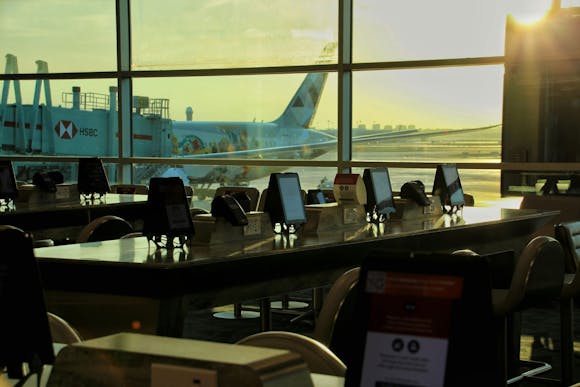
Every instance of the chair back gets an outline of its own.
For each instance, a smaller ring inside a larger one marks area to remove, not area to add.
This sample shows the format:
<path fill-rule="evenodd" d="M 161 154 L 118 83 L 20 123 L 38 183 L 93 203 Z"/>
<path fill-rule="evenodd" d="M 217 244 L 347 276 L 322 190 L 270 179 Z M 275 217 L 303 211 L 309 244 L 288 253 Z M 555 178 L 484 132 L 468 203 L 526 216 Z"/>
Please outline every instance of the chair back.
<path fill-rule="evenodd" d="M 134 231 L 136 232 L 131 232 L 120 237 L 118 238 L 121 239 L 126 239 L 137 238 L 143 236 L 143 233 L 139 231 Z"/>
<path fill-rule="evenodd" d="M 241 192 L 246 194 L 250 200 L 250 211 L 256 211 L 258 207 L 258 204 L 260 196 L 260 192 L 257 188 L 253 187 L 239 186 L 221 186 L 217 188 L 214 196 L 218 196 L 226 194 L 230 194 Z"/>
<path fill-rule="evenodd" d="M 119 216 L 111 215 L 106 215 L 95 219 L 85 226 L 83 228 L 79 234 L 76 241 L 79 243 L 109 240 L 120 238 L 125 235 L 135 231 L 132 225 L 127 221 Z"/>
<path fill-rule="evenodd" d="M 44 297 L 40 273 L 34 252 L 32 236 L 15 227 L 6 225 L 0 225 L 0 243 L 4 249 L 0 257 L 0 370 L 7 368 L 8 377 L 18 379 L 23 378 L 23 364 L 28 363 L 31 373 L 38 373 L 44 364 L 53 364 L 54 358 L 54 353 Z"/>
<path fill-rule="evenodd" d="M 520 209 L 557 210 L 561 212 L 553 218 L 550 223 L 546 224 L 535 232 L 533 236 L 545 235 L 554 237 L 554 225 L 565 222 L 575 221 L 580 219 L 580 196 L 574 195 L 544 195 L 540 196 L 536 195 L 527 195 L 524 196 L 520 205 Z"/>
<path fill-rule="evenodd" d="M 580 221 L 573 221 L 556 224 L 554 229 L 555 237 L 561 244 L 564 250 L 565 256 L 565 265 L 566 277 L 562 293 L 562 297 L 573 297 L 580 292 L 580 276 L 577 274 L 580 267 Z"/>
<path fill-rule="evenodd" d="M 264 331 L 246 337 L 238 341 L 237 344 L 288 350 L 300 354 L 308 366 L 310 372 L 321 374 L 333 375 L 343 377 L 346 371 L 346 365 L 327 347 L 318 341 L 305 335 L 287 331 Z"/>
<path fill-rule="evenodd" d="M 268 189 L 266 188 L 262 190 L 259 196 L 259 198 L 257 206 L 257 211 L 264 211 L 265 207 L 266 199 L 267 199 Z"/>
<path fill-rule="evenodd" d="M 360 271 L 360 267 L 355 267 L 345 272 L 335 280 L 324 299 L 322 307 L 316 320 L 316 324 L 313 333 L 313 337 L 330 348 L 335 353 L 341 358 L 342 353 L 340 336 L 348 333 L 343 330 L 348 330 L 354 306 L 353 302 L 356 293 L 353 290 L 358 282 Z"/>
<path fill-rule="evenodd" d="M 209 212 L 207 209 L 199 207 L 193 207 L 189 209 L 191 210 L 190 211 L 192 218 L 196 216 L 196 215 L 205 214 L 210 214 L 210 210 Z"/>
<path fill-rule="evenodd" d="M 566 272 L 575 273 L 580 266 L 580 220 L 578 221 L 573 221 L 556 224 L 554 231 L 556 239 L 560 242 L 564 250 L 566 258 Z"/>
<path fill-rule="evenodd" d="M 80 342 L 82 341 L 82 338 L 76 329 L 71 326 L 68 322 L 59 316 L 50 312 L 47 313 L 52 338 L 53 342 L 57 343 L 70 344 Z"/>
<path fill-rule="evenodd" d="M 526 245 L 517 259 L 507 297 L 503 307 L 506 311 L 522 309 L 530 305 L 536 305 L 540 302 L 556 299 L 560 296 L 564 280 L 564 252 L 561 244 L 553 237 L 542 235 L 534 238 Z"/>
<path fill-rule="evenodd" d="M 141 194 L 148 195 L 148 186 L 143 184 L 115 184 L 111 186 L 111 192 L 121 194 Z"/>

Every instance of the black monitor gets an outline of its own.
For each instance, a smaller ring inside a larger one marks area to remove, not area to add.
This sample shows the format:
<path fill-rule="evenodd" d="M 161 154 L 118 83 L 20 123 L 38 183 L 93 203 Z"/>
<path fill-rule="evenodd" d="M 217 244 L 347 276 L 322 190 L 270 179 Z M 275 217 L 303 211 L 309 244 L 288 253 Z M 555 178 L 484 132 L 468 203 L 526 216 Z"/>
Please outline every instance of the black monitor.
<path fill-rule="evenodd" d="M 464 195 L 456 164 L 441 164 L 437 166 L 432 192 L 433 196 L 439 196 L 442 205 L 445 212 L 453 212 L 459 208 L 463 207 L 465 203 Z"/>
<path fill-rule="evenodd" d="M 383 220 L 388 218 L 390 214 L 396 211 L 394 201 L 391 183 L 388 171 L 386 168 L 370 168 L 363 171 L 363 180 L 365 185 L 367 196 L 367 202 L 365 206 L 366 211 L 372 215 L 370 216 L 376 216 L 376 220 Z"/>
<path fill-rule="evenodd" d="M 451 387 L 467 385 L 481 387 L 497 386 L 502 377 L 497 366 L 499 359 L 495 334 L 491 290 L 491 270 L 488 256 L 469 256 L 440 253 L 416 253 L 378 249 L 371 252 L 362 262 L 359 281 L 354 302 L 354 315 L 349 337 L 351 350 L 346 357 L 347 372 L 345 378 L 345 387 L 374 386 L 430 386 Z"/>
<path fill-rule="evenodd" d="M 0 199 L 3 203 L 7 203 L 14 200 L 18 195 L 18 191 L 13 168 L 12 162 L 9 160 L 0 160 Z"/>
<path fill-rule="evenodd" d="M 39 270 L 34 254 L 32 236 L 15 227 L 0 224 L 0 243 L 5 251 L 0 257 L 0 370 L 7 369 L 8 378 L 23 380 L 28 376 L 23 371 L 23 365 L 27 364 L 31 374 L 38 374 L 39 379 L 43 365 L 54 363 L 54 354 L 52 340 Z"/>
<path fill-rule="evenodd" d="M 155 177 L 150 179 L 148 195 L 148 210 L 144 220 L 143 233 L 149 240 L 153 240 L 158 246 L 163 246 L 162 240 L 166 239 L 166 247 L 173 247 L 173 238 L 179 238 L 181 245 L 187 240 L 191 240 L 194 233 L 194 229 L 190 209 L 183 182 L 179 177 Z"/>
<path fill-rule="evenodd" d="M 97 157 L 93 157 L 91 158 L 80 158 L 78 166 L 78 175 L 77 184 L 79 193 L 84 196 L 94 197 L 95 195 L 100 196 L 110 192 L 110 188 L 108 179 L 101 159 Z"/>
<path fill-rule="evenodd" d="M 296 230 L 306 222 L 306 214 L 304 206 L 304 200 L 298 174 L 291 172 L 286 173 L 271 173 L 269 181 L 264 211 L 268 212 L 273 226 L 277 223 L 282 226 L 283 231 L 289 231 Z"/>

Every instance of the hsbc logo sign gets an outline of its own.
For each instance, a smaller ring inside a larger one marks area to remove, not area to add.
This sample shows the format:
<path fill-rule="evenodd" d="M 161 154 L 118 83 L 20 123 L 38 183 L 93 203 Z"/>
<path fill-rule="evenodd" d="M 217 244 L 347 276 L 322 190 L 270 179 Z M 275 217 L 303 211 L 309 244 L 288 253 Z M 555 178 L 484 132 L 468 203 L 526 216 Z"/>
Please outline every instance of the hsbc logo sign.
<path fill-rule="evenodd" d="M 71 139 L 75 137 L 78 132 L 78 129 L 75 124 L 71 121 L 59 120 L 61 121 L 58 121 L 55 127 L 55 131 L 56 131 L 58 137 L 62 139 Z"/>
<path fill-rule="evenodd" d="M 59 120 L 55 127 L 56 134 L 59 138 L 67 140 L 74 138 L 78 134 L 82 136 L 93 137 L 98 137 L 98 130 L 95 128 L 79 128 L 71 121 L 63 120 Z"/>

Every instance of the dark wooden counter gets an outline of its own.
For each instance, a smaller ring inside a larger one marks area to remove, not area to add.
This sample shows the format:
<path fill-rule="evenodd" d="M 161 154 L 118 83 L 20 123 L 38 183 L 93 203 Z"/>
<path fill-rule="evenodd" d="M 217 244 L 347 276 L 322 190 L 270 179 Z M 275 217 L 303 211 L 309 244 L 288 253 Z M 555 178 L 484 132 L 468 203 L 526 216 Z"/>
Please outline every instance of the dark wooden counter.
<path fill-rule="evenodd" d="M 392 221 L 384 225 L 369 225 L 316 235 L 276 235 L 271 238 L 209 245 L 200 245 L 171 251 L 157 249 L 143 237 L 130 239 L 67 245 L 34 249 L 39 262 L 44 287 L 46 291 L 73 292 L 129 296 L 159 301 L 157 334 L 180 336 L 186 310 L 205 308 L 276 295 L 329 284 L 348 268 L 359 265 L 371 249 L 381 247 L 420 251 L 450 251 L 462 248 L 471 248 L 483 253 L 511 248 L 518 253 L 536 230 L 559 213 L 552 211 L 524 210 L 467 207 L 460 217 L 445 215 L 438 218 L 413 222 Z"/>
<path fill-rule="evenodd" d="M 15 226 L 33 234 L 35 239 L 41 239 L 50 238 L 58 240 L 69 238 L 74 239 L 82 227 L 97 217 L 109 214 L 120 216 L 132 223 L 137 228 L 141 228 L 143 215 L 147 204 L 147 195 L 117 194 L 110 193 L 99 199 L 85 201 L 80 198 L 74 201 L 41 202 L 32 204 L 17 202 L 8 207 L 0 209 L 0 224 L 5 224 Z"/>

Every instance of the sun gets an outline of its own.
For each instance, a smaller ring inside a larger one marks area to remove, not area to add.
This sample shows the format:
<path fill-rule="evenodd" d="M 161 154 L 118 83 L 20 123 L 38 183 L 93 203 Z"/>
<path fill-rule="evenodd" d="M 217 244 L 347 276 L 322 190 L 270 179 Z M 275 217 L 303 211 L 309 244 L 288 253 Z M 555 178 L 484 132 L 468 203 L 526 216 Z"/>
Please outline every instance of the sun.
<path fill-rule="evenodd" d="M 517 22 L 521 24 L 533 24 L 543 19 L 550 9 L 552 5 L 553 0 L 509 0 L 507 4 L 507 13 L 512 15 Z"/>

